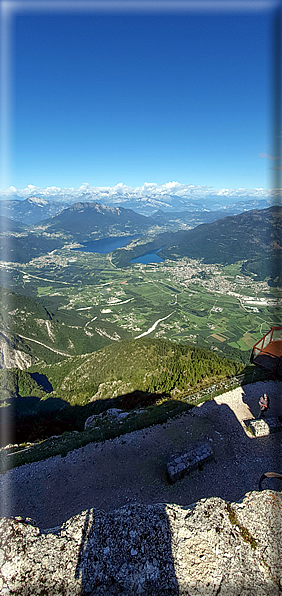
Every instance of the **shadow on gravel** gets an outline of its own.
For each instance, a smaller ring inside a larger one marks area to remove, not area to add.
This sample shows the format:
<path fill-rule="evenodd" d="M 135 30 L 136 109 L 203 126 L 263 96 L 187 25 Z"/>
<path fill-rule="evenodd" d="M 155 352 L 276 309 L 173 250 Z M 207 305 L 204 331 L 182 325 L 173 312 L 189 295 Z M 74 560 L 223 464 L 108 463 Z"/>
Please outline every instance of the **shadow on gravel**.
<path fill-rule="evenodd" d="M 9 485 L 12 496 L 7 512 L 3 511 L 2 515 L 20 515 L 34 519 L 41 529 L 61 524 L 74 515 L 93 507 L 107 511 L 111 511 L 124 505 L 129 498 L 130 502 L 147 504 L 152 503 L 174 503 L 183 506 L 203 498 L 216 496 L 231 501 L 239 500 L 247 491 L 258 490 L 260 476 L 266 472 L 281 472 L 281 431 L 262 438 L 249 438 L 230 407 L 225 404 L 219 405 L 214 401 L 209 401 L 177 417 L 134 433 L 135 427 L 125 434 L 124 423 L 120 424 L 120 438 L 115 441 L 90 442 L 81 450 L 79 443 L 75 447 L 76 451 L 67 450 L 64 456 L 56 461 L 52 457 L 41 463 L 35 460 L 25 469 L 18 467 L 1 478 L 3 492 Z M 209 442 L 214 452 L 215 461 L 208 463 L 203 469 L 187 475 L 173 485 L 169 484 L 167 476 L 167 462 L 173 457 L 191 450 L 201 444 Z M 267 488 L 281 490 L 281 484 L 275 477 L 266 481 Z M 15 453 L 6 458 L 22 456 Z M 75 437 L 80 438 L 80 432 Z"/>
<path fill-rule="evenodd" d="M 281 431 L 270 436 L 254 438 L 247 436 L 241 424 L 230 407 L 226 404 L 217 405 L 215 401 L 207 401 L 199 408 L 193 410 L 197 417 L 201 418 L 203 422 L 207 420 L 212 428 L 206 434 L 206 439 L 212 439 L 211 444 L 214 450 L 216 462 L 206 466 L 204 473 L 199 473 L 195 478 L 195 500 L 204 497 L 218 496 L 227 500 L 238 501 L 245 493 L 259 489 L 259 481 L 262 473 L 271 470 L 281 472 Z M 257 406 L 256 393 L 254 396 L 254 386 L 244 386 L 242 401 L 249 405 L 253 403 Z M 267 481 L 267 488 L 280 491 L 282 486 L 277 479 L 272 478 Z M 205 434 L 198 432 L 193 435 L 203 440 Z M 278 398 L 273 396 L 273 402 Z"/>
<path fill-rule="evenodd" d="M 254 384 L 246 385 L 242 387 L 243 391 L 242 400 L 249 408 L 252 415 L 256 418 L 260 415 L 259 398 L 266 392 L 270 400 L 270 408 L 265 412 L 264 417 L 267 421 L 267 417 L 275 417 L 282 416 L 282 383 L 276 380 L 271 379 L 264 382 L 261 381 Z"/>

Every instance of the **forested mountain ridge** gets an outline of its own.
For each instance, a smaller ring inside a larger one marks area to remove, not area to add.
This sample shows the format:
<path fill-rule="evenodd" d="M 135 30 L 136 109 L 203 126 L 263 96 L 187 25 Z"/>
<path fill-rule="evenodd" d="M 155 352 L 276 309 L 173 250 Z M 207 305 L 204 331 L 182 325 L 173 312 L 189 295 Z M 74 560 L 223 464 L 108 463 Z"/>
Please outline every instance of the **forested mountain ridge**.
<path fill-rule="evenodd" d="M 26 263 L 33 259 L 46 254 L 63 246 L 64 240 L 58 237 L 49 237 L 45 235 L 32 233 L 28 230 L 26 230 L 21 234 L 17 236 L 13 235 L 12 237 L 7 235 L 7 228 L 0 236 L 0 260 L 5 262 L 20 263 Z"/>
<path fill-rule="evenodd" d="M 29 371 L 46 375 L 53 388 L 52 397 L 59 397 L 73 404 L 78 403 L 86 403 L 94 399 L 102 399 L 132 392 L 137 390 L 149 392 L 170 392 L 176 390 L 179 394 L 191 389 L 241 372 L 245 366 L 241 363 L 222 358 L 207 350 L 163 340 L 143 338 L 137 340 L 125 340 L 114 345 L 110 345 L 93 353 L 71 358 L 56 364 L 35 366 L 31 367 Z"/>
<path fill-rule="evenodd" d="M 57 436 L 56 443 L 43 446 L 43 452 L 47 457 L 65 452 L 65 432 L 78 431 L 75 435 L 71 432 L 67 440 L 69 450 L 75 448 L 73 439 L 77 447 L 94 440 L 99 440 L 107 434 L 108 438 L 166 421 L 171 417 L 188 411 L 192 406 L 181 398 L 189 393 L 193 394 L 203 388 L 241 372 L 244 366 L 238 362 L 221 359 L 212 352 L 205 350 L 162 340 L 141 339 L 136 341 L 124 341 L 116 346 L 109 346 L 94 353 L 72 358 L 53 365 L 47 365 L 41 362 L 23 371 L 16 369 L 0 370 L 0 391 L 2 406 L 7 414 L 0 419 L 1 443 L 4 447 L 9 443 L 37 442 L 63 433 L 62 444 Z M 96 430 L 80 434 L 88 417 L 98 416 Z M 123 411 L 121 428 L 119 420 L 112 417 L 112 407 Z M 7 434 L 6 421 L 13 435 Z M 35 457 L 41 458 L 42 452 L 40 448 Z M 20 465 L 26 461 L 21 459 Z"/>
<path fill-rule="evenodd" d="M 239 261 L 245 261 L 243 267 L 245 272 L 252 271 L 258 275 L 258 279 L 264 279 L 269 276 L 273 278 L 269 285 L 274 285 L 274 279 L 278 277 L 275 283 L 279 283 L 281 276 L 279 272 L 282 253 L 282 209 L 278 206 L 273 206 L 263 210 L 247 211 L 238 215 L 228 216 L 209 223 L 200 224 L 192 229 L 159 234 L 147 239 L 147 243 L 135 247 L 129 250 L 120 249 L 113 254 L 113 262 L 118 266 L 128 266 L 131 259 L 138 257 L 147 252 L 158 251 L 159 255 L 165 259 L 174 260 L 185 257 L 199 259 L 208 264 L 217 263 L 226 265 L 235 263 Z"/>
<path fill-rule="evenodd" d="M 164 247 L 161 254 L 166 258 L 180 257 L 185 256 L 202 259 L 208 263 L 223 263 L 230 264 L 247 258 L 251 259 L 270 255 L 271 251 L 281 251 L 282 245 L 282 209 L 276 205 L 267 209 L 250 211 L 234 216 L 229 216 L 209 224 L 203 224 L 191 230 L 182 232 L 178 242 L 178 232 L 174 236 L 174 240 Z"/>
<path fill-rule="evenodd" d="M 4 232 L 4 234 L 8 232 L 15 233 L 21 233 L 26 230 L 26 228 L 23 224 L 16 221 L 3 215 L 2 205 L 1 207 L 0 224 L 0 230 L 3 235 Z"/>
<path fill-rule="evenodd" d="M 3 402 L 9 399 L 30 396 L 40 398 L 46 397 L 46 391 L 35 379 L 41 375 L 34 375 L 34 376 L 25 370 L 21 370 L 17 368 L 5 369 L 0 370 L 0 402 Z M 49 387 L 46 382 L 45 386 Z"/>

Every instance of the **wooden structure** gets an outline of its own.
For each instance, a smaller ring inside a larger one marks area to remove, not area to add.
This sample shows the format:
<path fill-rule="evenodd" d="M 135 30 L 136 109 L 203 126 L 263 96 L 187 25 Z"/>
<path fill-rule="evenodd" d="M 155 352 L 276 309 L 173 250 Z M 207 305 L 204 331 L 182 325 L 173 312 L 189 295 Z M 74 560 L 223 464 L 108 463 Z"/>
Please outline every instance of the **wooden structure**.
<path fill-rule="evenodd" d="M 264 335 L 253 347 L 250 361 L 255 364 L 271 372 L 278 377 L 282 379 L 282 326 L 276 326 L 271 328 L 269 332 Z"/>

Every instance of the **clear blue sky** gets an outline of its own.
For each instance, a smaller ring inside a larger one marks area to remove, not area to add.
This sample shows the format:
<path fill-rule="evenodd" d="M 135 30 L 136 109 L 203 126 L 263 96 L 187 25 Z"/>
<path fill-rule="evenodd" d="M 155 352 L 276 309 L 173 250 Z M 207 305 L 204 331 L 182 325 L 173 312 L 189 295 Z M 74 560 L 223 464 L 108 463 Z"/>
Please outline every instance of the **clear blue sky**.
<path fill-rule="evenodd" d="M 272 161 L 258 154 L 271 154 L 271 13 L 235 14 L 78 14 L 49 13 L 18 15 L 14 18 L 12 44 L 12 132 L 11 137 L 12 175 L 9 183 L 21 189 L 31 184 L 39 186 L 77 187 L 86 182 L 93 186 L 112 186 L 120 182 L 138 187 L 145 182 L 163 183 L 174 180 L 184 184 L 208 185 L 217 188 L 269 188 Z"/>

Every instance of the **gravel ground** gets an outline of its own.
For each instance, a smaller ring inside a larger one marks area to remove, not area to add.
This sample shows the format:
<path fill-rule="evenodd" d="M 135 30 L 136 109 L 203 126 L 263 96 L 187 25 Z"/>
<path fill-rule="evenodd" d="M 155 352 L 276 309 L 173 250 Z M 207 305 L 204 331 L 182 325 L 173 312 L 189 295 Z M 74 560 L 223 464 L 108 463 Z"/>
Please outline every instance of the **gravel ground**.
<path fill-rule="evenodd" d="M 9 471 L 0 478 L 1 504 L 0 516 L 20 516 L 32 518 L 41 529 L 58 526 L 74 515 L 92 507 L 106 511 L 113 510 L 129 502 L 146 504 L 161 503 L 174 503 L 184 506 L 205 497 L 218 496 L 231 501 L 237 501 L 248 491 L 257 490 L 260 477 L 264 472 L 271 471 L 282 472 L 281 447 L 281 432 L 260 438 L 253 438 L 245 433 L 241 421 L 258 415 L 258 399 L 263 392 L 268 392 L 271 408 L 265 417 L 282 415 L 282 383 L 269 381 L 241 387 L 220 396 L 164 424 L 137 431 L 115 439 L 96 444 L 92 443 L 69 453 L 64 458 L 57 456 L 44 461 L 25 465 Z M 215 461 L 206 465 L 202 472 L 195 472 L 171 486 L 166 479 L 166 462 L 173 455 L 193 448 L 203 441 L 209 440 L 215 454 Z M 265 488 L 282 489 L 281 482 L 272 479 L 265 481 Z"/>

